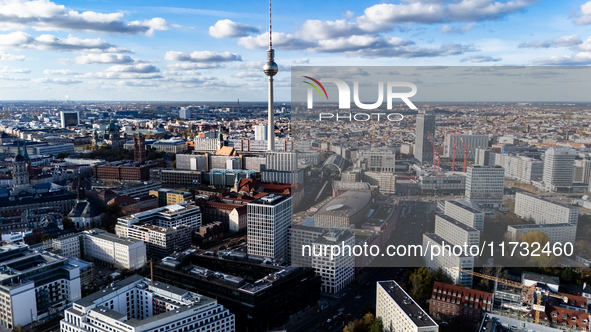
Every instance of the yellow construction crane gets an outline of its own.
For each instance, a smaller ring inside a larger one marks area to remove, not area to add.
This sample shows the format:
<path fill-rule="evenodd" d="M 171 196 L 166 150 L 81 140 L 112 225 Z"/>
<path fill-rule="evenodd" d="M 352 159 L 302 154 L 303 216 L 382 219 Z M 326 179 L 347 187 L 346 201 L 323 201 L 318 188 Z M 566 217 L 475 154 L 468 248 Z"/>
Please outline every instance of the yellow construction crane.
<path fill-rule="evenodd" d="M 509 280 L 480 273 L 469 270 L 453 267 L 452 269 L 475 276 L 480 278 L 497 282 L 501 283 L 517 288 L 521 289 L 528 292 L 537 290 L 537 286 L 536 284 L 528 286 L 524 285 L 524 284 Z M 536 302 L 537 308 L 535 308 L 540 310 L 535 310 L 535 323 L 539 324 L 540 311 L 541 309 L 542 292 L 540 290 L 537 294 L 537 298 Z M 547 296 L 548 296 L 560 299 L 568 304 L 568 297 L 556 294 L 548 293 Z"/>

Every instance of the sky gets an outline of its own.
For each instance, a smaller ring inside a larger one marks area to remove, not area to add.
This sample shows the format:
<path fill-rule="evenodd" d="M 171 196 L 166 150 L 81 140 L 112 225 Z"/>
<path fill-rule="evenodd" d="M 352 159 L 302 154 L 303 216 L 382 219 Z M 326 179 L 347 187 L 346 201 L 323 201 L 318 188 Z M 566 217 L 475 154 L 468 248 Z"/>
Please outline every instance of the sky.
<path fill-rule="evenodd" d="M 262 71 L 268 45 L 269 2 L 264 0 L 183 1 L 121 0 L 50 1 L 0 0 L 0 100 L 101 100 L 144 101 L 265 101 L 267 93 L 267 80 Z M 272 2 L 273 41 L 279 72 L 275 78 L 276 101 L 290 100 L 290 68 L 294 66 L 501 66 L 591 65 L 591 1 L 527 0 L 419 0 L 395 1 L 312 0 L 284 1 Z"/>

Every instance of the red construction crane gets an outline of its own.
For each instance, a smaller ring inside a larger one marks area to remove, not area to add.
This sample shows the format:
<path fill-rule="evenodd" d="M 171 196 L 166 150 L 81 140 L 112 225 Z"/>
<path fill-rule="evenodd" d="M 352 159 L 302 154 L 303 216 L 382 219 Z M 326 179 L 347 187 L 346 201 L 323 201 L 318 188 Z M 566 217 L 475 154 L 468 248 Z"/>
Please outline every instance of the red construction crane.
<path fill-rule="evenodd" d="M 470 143 L 468 146 L 467 148 L 464 143 L 463 138 L 461 135 L 460 137 L 464 151 L 464 159 L 463 172 L 466 172 L 467 166 L 467 155 L 471 145 Z"/>
<path fill-rule="evenodd" d="M 454 139 L 453 145 L 452 162 L 452 171 L 455 171 L 455 160 L 457 144 L 457 140 L 453 135 L 450 137 Z"/>

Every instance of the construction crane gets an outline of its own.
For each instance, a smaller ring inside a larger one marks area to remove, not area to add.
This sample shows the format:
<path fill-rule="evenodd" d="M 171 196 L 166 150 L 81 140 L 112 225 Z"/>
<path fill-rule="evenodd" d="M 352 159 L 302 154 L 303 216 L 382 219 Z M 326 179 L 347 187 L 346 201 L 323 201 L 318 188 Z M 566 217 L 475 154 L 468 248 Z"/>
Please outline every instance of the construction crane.
<path fill-rule="evenodd" d="M 540 310 L 536 310 L 537 309 L 541 309 L 542 292 L 538 289 L 537 284 L 535 284 L 528 286 L 524 285 L 524 284 L 509 280 L 476 272 L 469 270 L 453 267 L 452 269 L 478 277 L 484 279 L 493 281 L 496 283 L 500 283 L 508 285 L 513 287 L 518 288 L 526 292 L 534 292 L 538 290 L 536 297 L 537 297 L 536 302 L 537 307 L 534 309 L 536 313 L 535 314 L 535 324 L 539 324 Z M 560 299 L 564 302 L 568 303 L 568 297 L 556 294 L 548 293 L 545 295 L 552 297 Z"/>
<path fill-rule="evenodd" d="M 457 144 L 457 138 L 456 140 L 452 134 L 451 138 L 454 138 L 453 150 L 452 157 L 452 171 L 455 171 L 455 159 Z"/>
<path fill-rule="evenodd" d="M 466 172 L 467 166 L 467 155 L 471 145 L 470 143 L 467 148 L 465 144 L 464 145 L 464 141 L 462 136 L 460 136 L 461 141 L 464 149 L 464 157 L 463 172 Z"/>

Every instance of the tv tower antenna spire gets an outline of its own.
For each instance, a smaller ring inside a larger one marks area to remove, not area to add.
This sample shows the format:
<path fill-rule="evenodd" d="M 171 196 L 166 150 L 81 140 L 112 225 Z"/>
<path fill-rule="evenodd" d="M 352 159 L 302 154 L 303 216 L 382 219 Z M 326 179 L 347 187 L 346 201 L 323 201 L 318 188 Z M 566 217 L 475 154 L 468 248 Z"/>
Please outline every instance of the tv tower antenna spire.
<path fill-rule="evenodd" d="M 275 128 L 274 122 L 273 81 L 273 76 L 277 75 L 278 69 L 278 65 L 274 61 L 274 51 L 272 47 L 272 37 L 271 4 L 271 0 L 269 0 L 269 48 L 267 54 L 267 61 L 263 68 L 264 73 L 268 76 L 268 129 L 267 133 L 268 145 L 267 151 L 274 151 L 275 140 L 275 136 L 274 132 Z"/>

